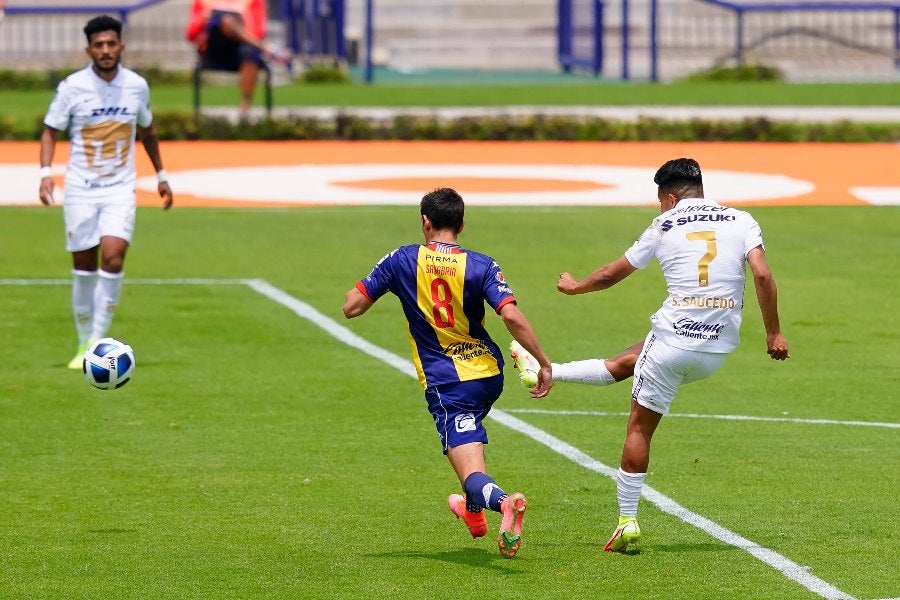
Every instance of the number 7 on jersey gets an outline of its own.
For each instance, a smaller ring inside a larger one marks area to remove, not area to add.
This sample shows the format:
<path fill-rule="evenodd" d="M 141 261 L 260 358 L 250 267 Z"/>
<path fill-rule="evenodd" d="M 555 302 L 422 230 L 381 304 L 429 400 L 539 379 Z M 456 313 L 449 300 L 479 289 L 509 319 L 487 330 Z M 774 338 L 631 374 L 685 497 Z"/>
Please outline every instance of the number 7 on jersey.
<path fill-rule="evenodd" d="M 698 283 L 699 287 L 705 287 L 709 286 L 709 265 L 715 258 L 717 254 L 716 240 L 714 231 L 699 231 L 695 232 L 689 232 L 686 234 L 688 241 L 705 241 L 707 245 L 707 252 L 702 256 L 698 262 Z"/>

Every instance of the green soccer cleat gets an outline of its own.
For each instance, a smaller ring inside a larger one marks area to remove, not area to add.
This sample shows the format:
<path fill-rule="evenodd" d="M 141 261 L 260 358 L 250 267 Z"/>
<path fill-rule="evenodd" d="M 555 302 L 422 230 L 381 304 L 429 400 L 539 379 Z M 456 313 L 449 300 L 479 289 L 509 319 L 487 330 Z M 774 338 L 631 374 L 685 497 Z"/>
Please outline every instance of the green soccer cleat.
<path fill-rule="evenodd" d="M 527 498 L 521 493 L 515 493 L 502 500 L 501 507 L 502 521 L 498 537 L 499 551 L 504 558 L 513 558 L 521 546 L 522 540 L 522 521 L 527 505 Z"/>
<path fill-rule="evenodd" d="M 625 553 L 628 549 L 629 545 L 636 545 L 641 535 L 640 528 L 635 517 L 620 517 L 619 524 L 611 538 L 604 547 L 604 551 Z"/>
<path fill-rule="evenodd" d="M 84 344 L 79 345 L 78 350 L 76 354 L 68 364 L 67 368 L 75 370 L 83 370 L 83 366 L 84 356 L 90 346 L 93 342 L 93 340 L 88 340 L 88 342 Z"/>
<path fill-rule="evenodd" d="M 519 372 L 519 376 L 522 383 L 528 389 L 534 388 L 537 384 L 538 374 L 540 367 L 536 359 L 514 339 L 510 344 L 511 356 L 515 367 Z"/>

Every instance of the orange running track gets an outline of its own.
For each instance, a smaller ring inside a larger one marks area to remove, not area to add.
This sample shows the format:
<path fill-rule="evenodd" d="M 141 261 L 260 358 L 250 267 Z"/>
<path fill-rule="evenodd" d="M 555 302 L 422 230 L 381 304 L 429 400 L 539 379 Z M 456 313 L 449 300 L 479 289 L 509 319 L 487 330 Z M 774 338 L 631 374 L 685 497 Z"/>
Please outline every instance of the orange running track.
<path fill-rule="evenodd" d="M 687 156 L 697 159 L 703 168 L 708 196 L 730 204 L 801 205 L 900 204 L 900 145 L 888 144 L 582 142 L 402 142 L 297 141 L 293 142 L 162 142 L 162 154 L 176 197 L 176 206 L 278 206 L 295 205 L 417 203 L 423 193 L 443 185 L 457 188 L 465 198 L 497 204 L 656 204 L 652 176 L 659 165 L 672 158 Z M 7 190 L 0 189 L 0 204 L 37 204 L 39 145 L 35 142 L 0 142 L 0 169 Z M 141 146 L 137 148 L 140 205 L 158 205 L 152 168 Z M 58 189 L 68 154 L 68 144 L 60 143 L 53 163 Z M 723 198 L 713 180 L 724 190 L 729 181 L 735 183 Z"/>

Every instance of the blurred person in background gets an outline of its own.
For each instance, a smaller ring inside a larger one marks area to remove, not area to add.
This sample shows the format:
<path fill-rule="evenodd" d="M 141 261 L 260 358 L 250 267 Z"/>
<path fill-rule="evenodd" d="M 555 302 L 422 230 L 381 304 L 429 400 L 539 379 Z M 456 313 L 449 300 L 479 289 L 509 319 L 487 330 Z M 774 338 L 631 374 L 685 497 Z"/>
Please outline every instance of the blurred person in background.
<path fill-rule="evenodd" d="M 246 115 L 250 106 L 259 71 L 265 67 L 268 59 L 287 66 L 291 56 L 282 52 L 277 52 L 265 44 L 267 15 L 265 0 L 194 0 L 185 32 L 187 39 L 198 48 L 204 67 L 213 69 L 239 72 L 240 110 L 242 116 Z"/>

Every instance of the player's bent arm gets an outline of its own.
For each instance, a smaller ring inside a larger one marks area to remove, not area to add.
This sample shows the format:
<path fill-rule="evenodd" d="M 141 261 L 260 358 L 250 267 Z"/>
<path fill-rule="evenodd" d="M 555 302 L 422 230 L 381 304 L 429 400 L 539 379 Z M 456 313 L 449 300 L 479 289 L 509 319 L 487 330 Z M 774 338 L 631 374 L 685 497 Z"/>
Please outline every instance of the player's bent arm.
<path fill-rule="evenodd" d="M 50 168 L 54 157 L 58 131 L 51 127 L 45 125 L 40 138 L 40 164 L 42 168 Z M 54 180 L 51 174 L 41 176 L 39 191 L 39 198 L 43 205 L 51 205 L 53 201 Z"/>
<path fill-rule="evenodd" d="M 757 246 L 748 253 L 747 260 L 754 278 L 754 284 L 758 301 L 760 308 L 767 338 L 767 352 L 773 359 L 782 360 L 789 358 L 787 342 L 781 333 L 777 304 L 777 287 L 766 259 L 762 246 Z"/>
<path fill-rule="evenodd" d="M 499 313 L 508 331 L 538 362 L 540 366 L 537 385 L 529 392 L 534 399 L 546 396 L 552 386 L 552 370 L 550 360 L 544 352 L 532 327 L 524 314 L 515 303 L 510 302 L 501 307 Z"/>
<path fill-rule="evenodd" d="M 350 319 L 362 315 L 375 303 L 367 297 L 355 287 L 347 291 L 345 303 L 343 307 L 343 312 L 346 318 Z"/>
<path fill-rule="evenodd" d="M 559 291 L 568 295 L 574 295 L 607 289 L 620 282 L 637 269 L 623 256 L 618 259 L 601 267 L 582 280 L 577 280 L 568 272 L 561 272 L 557 287 Z"/>

